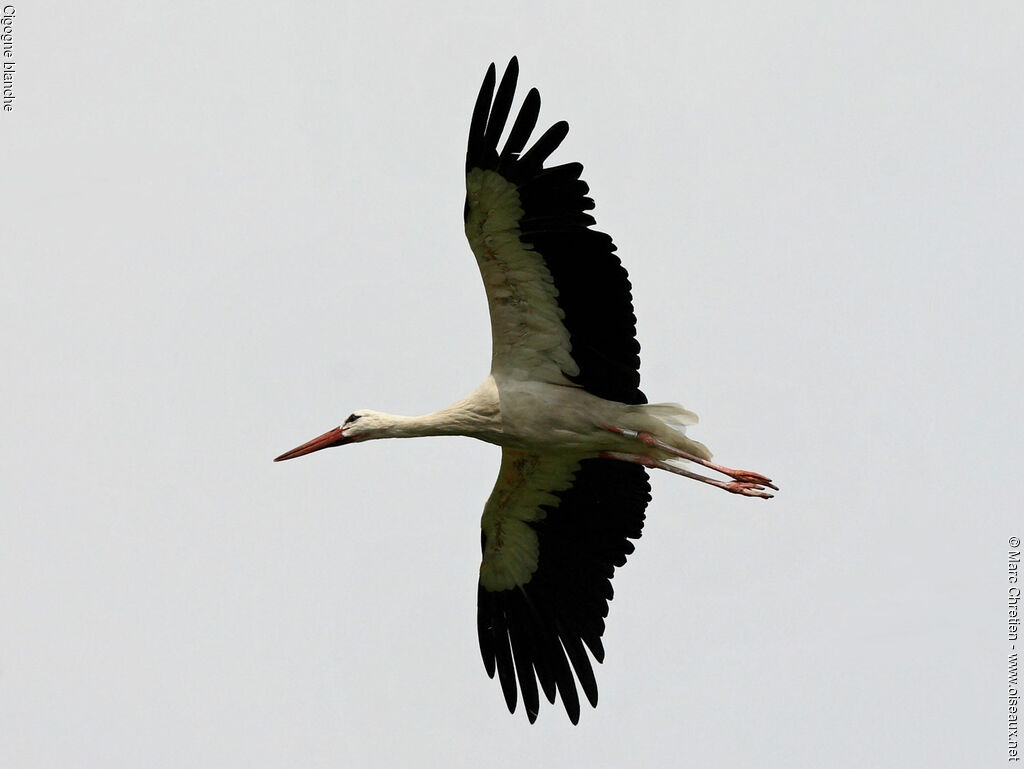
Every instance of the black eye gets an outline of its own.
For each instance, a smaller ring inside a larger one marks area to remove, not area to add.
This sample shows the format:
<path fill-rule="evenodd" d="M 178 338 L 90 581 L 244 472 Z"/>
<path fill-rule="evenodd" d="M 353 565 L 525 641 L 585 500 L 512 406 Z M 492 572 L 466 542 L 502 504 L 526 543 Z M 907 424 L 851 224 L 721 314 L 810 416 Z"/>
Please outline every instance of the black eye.
<path fill-rule="evenodd" d="M 356 421 L 361 418 L 359 415 L 353 413 L 346 419 L 343 425 L 348 425 Z"/>

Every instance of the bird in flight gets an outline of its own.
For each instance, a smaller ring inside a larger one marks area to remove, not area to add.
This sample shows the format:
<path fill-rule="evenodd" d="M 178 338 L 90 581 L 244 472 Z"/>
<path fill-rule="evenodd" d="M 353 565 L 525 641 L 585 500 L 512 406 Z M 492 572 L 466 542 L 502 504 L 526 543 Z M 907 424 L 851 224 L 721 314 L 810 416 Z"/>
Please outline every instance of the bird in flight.
<path fill-rule="evenodd" d="M 508 709 L 514 713 L 520 695 L 531 724 L 538 715 L 541 691 L 552 705 L 557 695 L 574 725 L 580 717 L 579 687 L 593 707 L 599 693 L 590 659 L 604 661 L 602 640 L 615 567 L 623 566 L 641 532 L 650 495 L 647 469 L 661 469 L 744 496 L 769 498 L 776 487 L 765 475 L 712 464 L 707 447 L 685 436 L 685 427 L 697 423 L 696 415 L 675 403 L 649 404 L 639 385 L 639 361 L 630 283 L 609 236 L 593 229 L 592 202 L 580 163 L 544 165 L 569 132 L 567 122 L 557 122 L 524 151 L 539 118 L 540 96 L 533 88 L 527 94 L 500 150 L 500 140 L 509 118 L 518 77 L 518 60 L 512 57 L 497 88 L 495 64 L 489 66 L 471 117 L 466 164 L 465 231 L 486 290 L 492 333 L 491 371 L 479 387 L 465 398 L 435 413 L 413 418 L 359 409 L 330 431 L 276 458 L 279 462 L 331 447 L 377 439 L 446 435 L 468 436 L 503 447 L 498 477 L 482 514 L 477 624 L 480 650 L 489 677 L 497 673 Z M 695 472 L 695 465 L 723 475 L 722 480 Z"/>

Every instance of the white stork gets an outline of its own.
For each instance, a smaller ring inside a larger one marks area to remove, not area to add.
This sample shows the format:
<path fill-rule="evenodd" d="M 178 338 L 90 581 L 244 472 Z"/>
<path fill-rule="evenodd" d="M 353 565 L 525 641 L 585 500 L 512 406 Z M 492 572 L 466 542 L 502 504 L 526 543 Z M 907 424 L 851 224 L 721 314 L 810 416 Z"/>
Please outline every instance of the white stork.
<path fill-rule="evenodd" d="M 276 458 L 279 462 L 329 447 L 376 439 L 444 435 L 468 436 L 503 447 L 498 478 L 483 511 L 478 594 L 478 637 L 485 668 L 492 678 L 497 671 L 509 712 L 515 711 L 519 687 L 530 723 L 539 710 L 538 683 L 551 704 L 558 692 L 571 722 L 578 723 L 580 704 L 572 672 L 592 706 L 597 704 L 597 686 L 588 653 L 600 663 L 604 659 L 602 637 L 614 570 L 624 564 L 641 532 L 651 491 L 646 468 L 667 470 L 742 495 L 769 498 L 770 479 L 755 473 L 711 464 L 708 448 L 684 436 L 684 428 L 697 422 L 696 415 L 674 403 L 649 404 L 639 386 L 639 362 L 630 284 L 609 235 L 593 230 L 592 204 L 579 162 L 545 167 L 544 162 L 568 134 L 567 122 L 556 122 L 524 153 L 539 116 L 540 96 L 531 88 L 499 153 L 499 141 L 509 116 L 518 75 L 518 59 L 512 58 L 495 93 L 496 67 L 490 64 L 475 105 L 469 131 L 466 171 L 465 230 L 487 293 L 492 333 L 491 373 L 473 393 L 447 408 L 418 418 L 365 410 L 355 411 L 338 427 Z M 687 470 L 694 462 L 732 479 L 718 480 Z"/>

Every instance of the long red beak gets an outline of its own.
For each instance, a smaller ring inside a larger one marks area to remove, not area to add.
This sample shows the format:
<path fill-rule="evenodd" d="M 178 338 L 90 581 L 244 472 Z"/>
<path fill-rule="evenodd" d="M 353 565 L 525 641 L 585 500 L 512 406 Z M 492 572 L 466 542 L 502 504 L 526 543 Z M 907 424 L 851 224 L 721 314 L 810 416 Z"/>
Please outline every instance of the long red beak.
<path fill-rule="evenodd" d="M 281 455 L 274 460 L 275 462 L 287 460 L 308 454 L 325 448 L 343 445 L 350 442 L 352 440 L 344 436 L 341 427 L 337 427 L 320 436 L 296 448 Z"/>

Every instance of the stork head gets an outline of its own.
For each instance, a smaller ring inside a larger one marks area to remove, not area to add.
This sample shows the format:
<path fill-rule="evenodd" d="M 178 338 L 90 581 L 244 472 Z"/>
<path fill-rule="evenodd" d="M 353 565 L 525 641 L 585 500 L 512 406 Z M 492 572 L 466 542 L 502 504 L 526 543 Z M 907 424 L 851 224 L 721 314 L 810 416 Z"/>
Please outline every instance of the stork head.
<path fill-rule="evenodd" d="M 274 462 L 287 460 L 301 456 L 326 448 L 369 439 L 375 437 L 372 422 L 376 412 L 364 411 L 355 411 L 345 420 L 343 424 L 277 457 Z"/>

